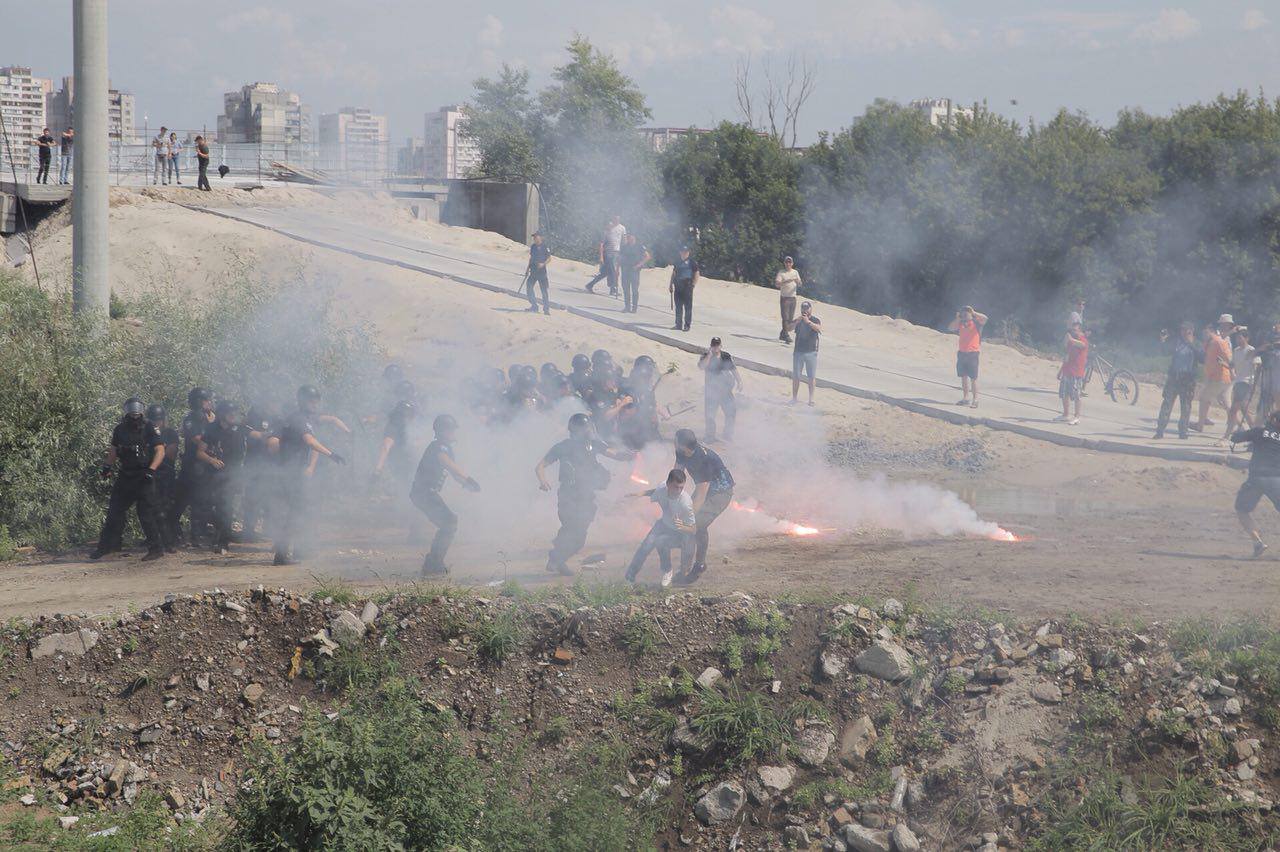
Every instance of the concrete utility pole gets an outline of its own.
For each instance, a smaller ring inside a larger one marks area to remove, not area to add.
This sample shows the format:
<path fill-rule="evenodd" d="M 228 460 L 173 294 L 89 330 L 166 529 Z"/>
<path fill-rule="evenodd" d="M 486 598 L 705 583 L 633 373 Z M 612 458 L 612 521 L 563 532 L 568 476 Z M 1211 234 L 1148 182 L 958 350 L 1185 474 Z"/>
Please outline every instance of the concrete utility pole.
<path fill-rule="evenodd" d="M 72 208 L 73 244 L 73 311 L 104 326 L 108 319 L 110 298 L 108 236 L 108 73 L 107 50 L 107 0 L 73 0 L 74 78 L 75 82 L 74 125 L 76 135 Z"/>

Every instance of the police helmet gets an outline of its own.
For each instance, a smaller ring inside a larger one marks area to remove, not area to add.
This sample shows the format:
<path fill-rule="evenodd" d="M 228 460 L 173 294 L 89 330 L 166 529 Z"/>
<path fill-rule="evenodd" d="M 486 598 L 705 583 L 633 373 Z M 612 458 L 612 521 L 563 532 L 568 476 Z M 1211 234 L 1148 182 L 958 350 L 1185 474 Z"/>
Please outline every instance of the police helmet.
<path fill-rule="evenodd" d="M 389 382 L 397 382 L 403 379 L 404 375 L 403 370 L 397 363 L 391 363 L 386 366 L 383 371 L 383 379 Z"/>
<path fill-rule="evenodd" d="M 398 383 L 396 387 L 396 394 L 399 400 L 412 400 L 416 398 L 416 389 L 413 383 L 407 380 Z"/>
<path fill-rule="evenodd" d="M 511 364 L 508 368 L 506 375 L 508 382 L 514 383 L 523 371 L 523 365 L 519 364 Z"/>
<path fill-rule="evenodd" d="M 321 397 L 319 390 L 314 385 L 301 385 L 297 392 L 297 398 L 299 405 L 308 402 L 319 401 Z"/>
<path fill-rule="evenodd" d="M 433 422 L 433 430 L 437 435 L 441 435 L 455 431 L 458 425 L 456 420 L 452 415 L 446 414 L 441 414 L 436 417 Z"/>
<path fill-rule="evenodd" d="M 212 392 L 207 389 L 198 386 L 192 388 L 187 397 L 189 408 L 194 409 L 199 407 L 205 402 L 211 400 L 213 396 Z"/>
<path fill-rule="evenodd" d="M 591 360 L 593 367 L 599 364 L 612 364 L 612 356 L 607 350 L 597 349 L 592 353 Z"/>
<path fill-rule="evenodd" d="M 241 412 L 239 404 L 230 400 L 224 399 L 218 401 L 215 411 L 217 417 L 221 418 Z"/>
<path fill-rule="evenodd" d="M 545 379 L 548 379 L 560 373 L 559 368 L 554 364 L 550 362 L 545 362 L 540 369 L 540 376 Z"/>
<path fill-rule="evenodd" d="M 578 354 L 573 357 L 571 363 L 573 371 L 577 372 L 588 369 L 591 365 L 591 361 L 585 354 Z"/>
<path fill-rule="evenodd" d="M 569 418 L 568 425 L 568 430 L 571 435 L 579 435 L 587 433 L 590 430 L 591 424 L 589 417 L 584 413 L 575 413 Z"/>
<path fill-rule="evenodd" d="M 147 420 L 156 423 L 163 421 L 167 419 L 167 412 L 164 406 L 160 404 L 152 404 L 146 408 L 145 416 Z"/>
<path fill-rule="evenodd" d="M 127 416 L 143 416 L 145 408 L 144 403 L 137 397 L 131 397 L 123 403 L 123 413 Z"/>
<path fill-rule="evenodd" d="M 633 370 L 643 367 L 650 370 L 656 368 L 656 363 L 653 358 L 647 355 L 640 355 L 633 361 Z"/>

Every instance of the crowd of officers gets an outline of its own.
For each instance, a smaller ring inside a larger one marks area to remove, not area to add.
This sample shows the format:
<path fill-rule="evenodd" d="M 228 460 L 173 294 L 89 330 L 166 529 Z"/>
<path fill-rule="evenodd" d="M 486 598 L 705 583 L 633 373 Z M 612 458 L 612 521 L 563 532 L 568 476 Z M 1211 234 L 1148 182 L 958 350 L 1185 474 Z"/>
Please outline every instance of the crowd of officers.
<path fill-rule="evenodd" d="M 306 384 L 297 390 L 296 407 L 286 413 L 264 406 L 247 410 L 198 386 L 188 393 L 188 411 L 175 429 L 164 407 L 130 398 L 112 435 L 101 470 L 103 478 L 115 475 L 106 517 L 93 560 L 119 550 L 129 509 L 135 509 L 148 548 L 143 560 L 154 560 L 184 544 L 225 554 L 234 542 L 274 539 L 276 565 L 290 565 L 303 558 L 315 509 L 311 481 L 319 463 L 346 464 L 344 457 L 315 437 L 319 422 L 346 433 L 352 430 L 338 417 L 320 412 L 320 391 Z M 640 355 L 625 372 L 604 349 L 590 355 L 575 355 L 566 374 L 552 363 L 487 370 L 468 384 L 472 414 L 488 424 L 510 424 L 526 412 L 564 413 L 563 403 L 571 398 L 567 437 L 547 450 L 534 470 L 540 489 L 550 491 L 549 468 L 558 467 L 557 504 L 560 526 L 548 554 L 547 571 L 570 576 L 569 560 L 582 549 L 597 509 L 597 494 L 608 486 L 611 477 L 601 458 L 629 463 L 644 446 L 660 439 L 659 423 L 670 415 L 657 409 L 656 392 L 662 380 L 651 357 Z M 469 491 L 480 491 L 480 484 L 459 465 L 454 448 L 459 424 L 451 414 L 439 414 L 432 422 L 434 438 L 414 465 L 413 426 L 420 413 L 419 397 L 397 364 L 383 370 L 383 414 L 364 419 L 384 426 L 373 475 L 394 475 L 415 509 L 436 528 L 422 567 L 423 575 L 447 574 L 446 557 L 460 521 L 441 494 L 450 477 Z M 732 502 L 734 480 L 723 461 L 688 429 L 675 433 L 674 472 L 663 486 L 646 493 L 664 512 L 635 557 L 641 562 L 654 549 L 667 568 L 671 549 L 681 550 L 680 575 L 664 569 L 664 582 L 692 583 L 705 569 L 710 526 Z M 692 493 L 681 500 L 686 477 L 693 482 Z M 181 535 L 184 515 L 188 518 L 188 536 Z"/>

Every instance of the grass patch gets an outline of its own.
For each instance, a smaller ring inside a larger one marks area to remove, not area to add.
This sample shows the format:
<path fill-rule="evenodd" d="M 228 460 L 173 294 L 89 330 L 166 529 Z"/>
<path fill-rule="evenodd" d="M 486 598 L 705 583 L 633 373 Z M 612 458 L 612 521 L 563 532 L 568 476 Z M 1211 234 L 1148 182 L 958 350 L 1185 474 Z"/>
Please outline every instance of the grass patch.
<path fill-rule="evenodd" d="M 861 801 L 874 799 L 892 790 L 893 783 L 887 771 L 877 770 L 859 781 L 853 782 L 842 779 L 826 779 L 807 783 L 797 788 L 793 795 L 795 803 L 805 808 L 811 808 L 820 803 L 826 795 L 831 794 L 844 801 Z"/>
<path fill-rule="evenodd" d="M 321 601 L 331 599 L 334 604 L 341 606 L 347 606 L 357 601 L 359 597 L 355 589 L 350 585 L 341 579 L 336 577 L 312 576 L 316 584 L 310 595 L 313 599 Z"/>
<path fill-rule="evenodd" d="M 0 847 L 18 852 L 131 852 L 135 850 L 170 850 L 174 852 L 204 852 L 225 848 L 227 828 L 225 820 L 215 815 L 208 816 L 199 823 L 175 826 L 161 796 L 153 791 L 142 791 L 132 807 L 117 813 L 80 811 L 80 821 L 70 829 L 61 829 L 56 816 L 41 817 L 29 811 L 16 812 L 0 819 Z M 115 834 L 90 838 L 90 834 L 115 828 Z"/>
<path fill-rule="evenodd" d="M 644 612 L 636 612 L 628 619 L 624 625 L 619 638 L 621 644 L 633 658 L 640 658 L 646 656 L 656 650 L 658 643 L 659 637 L 654 627 L 650 616 Z"/>
<path fill-rule="evenodd" d="M 783 721 L 760 694 L 733 690 L 726 694 L 704 690 L 699 699 L 699 705 L 689 720 L 693 730 L 707 739 L 714 751 L 731 764 L 735 765 L 776 753 L 788 737 Z"/>
<path fill-rule="evenodd" d="M 331 658 L 319 658 L 315 669 L 317 682 L 323 689 L 342 692 L 369 687 L 398 674 L 397 653 L 400 647 L 390 641 L 385 648 L 370 648 L 363 646 L 340 646 Z"/>
<path fill-rule="evenodd" d="M 481 658 L 496 663 L 501 663 L 517 649 L 524 637 L 524 629 L 515 611 L 508 610 L 490 620 L 481 622 L 472 632 Z"/>

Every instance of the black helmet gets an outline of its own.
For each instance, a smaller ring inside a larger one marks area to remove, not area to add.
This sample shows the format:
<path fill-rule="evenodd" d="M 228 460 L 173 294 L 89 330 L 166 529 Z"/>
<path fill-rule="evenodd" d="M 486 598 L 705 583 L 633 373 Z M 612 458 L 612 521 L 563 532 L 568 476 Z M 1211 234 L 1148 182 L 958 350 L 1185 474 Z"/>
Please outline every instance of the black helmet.
<path fill-rule="evenodd" d="M 297 399 L 299 404 L 314 401 L 319 401 L 321 397 L 319 390 L 315 387 L 311 385 L 301 385 L 297 392 Z"/>
<path fill-rule="evenodd" d="M 123 413 L 127 416 L 143 416 L 145 407 L 141 399 L 137 397 L 131 397 L 123 403 Z"/>
<path fill-rule="evenodd" d="M 437 435 L 441 435 L 445 433 L 455 431 L 458 425 L 456 420 L 452 415 L 446 414 L 441 414 L 436 417 L 433 422 L 433 430 Z"/>
<path fill-rule="evenodd" d="M 234 413 L 240 413 L 240 406 L 232 400 L 223 399 L 218 401 L 215 410 L 217 417 L 222 418 Z"/>
<path fill-rule="evenodd" d="M 167 419 L 167 412 L 164 406 L 160 404 L 152 404 L 146 408 L 145 416 L 147 420 L 152 421 L 153 423 L 162 421 Z"/>
<path fill-rule="evenodd" d="M 541 367 L 539 372 L 541 377 L 544 379 L 548 379 L 560 373 L 558 367 L 554 364 L 550 362 L 546 362 Z"/>
<path fill-rule="evenodd" d="M 396 387 L 396 394 L 399 400 L 413 400 L 416 396 L 416 390 L 414 384 L 407 379 L 398 383 Z"/>
<path fill-rule="evenodd" d="M 591 425 L 590 418 L 584 413 L 575 413 L 569 418 L 568 425 L 568 430 L 571 435 L 578 435 L 588 431 Z"/>
<path fill-rule="evenodd" d="M 613 360 L 611 354 L 606 350 L 598 349 L 593 352 L 590 360 L 593 367 L 594 368 L 602 364 L 612 364 Z"/>
<path fill-rule="evenodd" d="M 211 400 L 213 396 L 212 392 L 204 388 L 196 386 L 192 388 L 187 397 L 189 408 L 194 409 L 198 408 L 205 402 Z"/>
<path fill-rule="evenodd" d="M 640 355 L 633 361 L 633 370 L 642 367 L 642 366 L 648 369 L 653 369 L 656 367 L 656 363 L 653 358 L 647 355 Z"/>
<path fill-rule="evenodd" d="M 572 357 L 571 365 L 574 372 L 588 369 L 591 365 L 591 360 L 585 354 L 578 354 Z"/>
<path fill-rule="evenodd" d="M 402 380 L 404 376 L 403 370 L 398 364 L 392 363 L 386 366 L 383 371 L 383 379 L 389 382 L 398 381 Z"/>
<path fill-rule="evenodd" d="M 514 383 L 522 372 L 523 370 L 523 365 L 519 364 L 510 364 L 506 373 L 506 377 L 508 382 Z"/>

